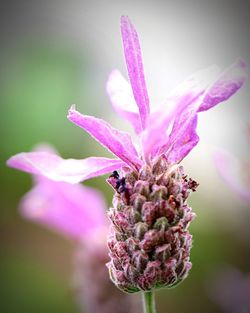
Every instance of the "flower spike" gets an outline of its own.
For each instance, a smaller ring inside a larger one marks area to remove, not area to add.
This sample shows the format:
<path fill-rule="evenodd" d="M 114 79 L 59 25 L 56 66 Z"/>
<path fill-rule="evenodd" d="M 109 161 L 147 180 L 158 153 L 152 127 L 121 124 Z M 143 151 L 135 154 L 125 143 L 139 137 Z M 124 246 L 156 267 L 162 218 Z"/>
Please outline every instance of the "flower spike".
<path fill-rule="evenodd" d="M 35 174 L 40 174 L 53 180 L 62 180 L 72 183 L 113 171 L 107 181 L 115 191 L 113 206 L 108 213 L 111 223 L 108 242 L 110 261 L 107 265 L 109 269 L 111 279 L 119 289 L 130 293 L 141 291 L 152 292 L 152 290 L 164 287 L 169 288 L 178 284 L 186 278 L 191 268 L 190 251 L 192 244 L 192 237 L 189 231 L 189 225 L 195 216 L 188 204 L 188 196 L 197 189 L 198 184 L 184 173 L 183 167 L 179 164 L 200 140 L 196 131 L 199 113 L 207 110 L 228 99 L 242 86 L 246 78 L 246 64 L 241 60 L 236 62 L 218 77 L 218 66 L 212 66 L 191 76 L 167 97 L 166 103 L 151 113 L 143 69 L 141 51 L 137 32 L 128 17 L 122 16 L 121 21 L 121 32 L 130 85 L 126 81 L 116 69 L 109 77 L 106 88 L 113 106 L 120 115 L 130 121 L 138 135 L 141 149 L 136 149 L 129 134 L 116 129 L 104 121 L 95 117 L 80 114 L 73 105 L 69 110 L 68 119 L 86 131 L 122 161 L 102 158 L 90 158 L 83 160 L 64 160 L 55 154 L 20 154 L 11 158 L 7 165 Z"/>

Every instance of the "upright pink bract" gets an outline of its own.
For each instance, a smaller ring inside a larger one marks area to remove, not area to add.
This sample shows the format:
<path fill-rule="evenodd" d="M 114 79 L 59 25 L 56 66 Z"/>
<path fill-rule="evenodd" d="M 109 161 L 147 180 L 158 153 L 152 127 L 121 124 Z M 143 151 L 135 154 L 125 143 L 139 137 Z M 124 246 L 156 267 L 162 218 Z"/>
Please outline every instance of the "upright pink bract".
<path fill-rule="evenodd" d="M 167 98 L 166 105 L 170 102 L 175 104 L 171 110 L 164 106 L 159 110 L 150 112 L 148 96 L 144 75 L 139 39 L 135 29 L 128 17 L 122 16 L 121 21 L 121 30 L 125 56 L 131 87 L 122 76 L 118 70 L 114 70 L 109 77 L 107 84 L 107 91 L 115 111 L 131 123 L 139 137 L 140 151 L 136 151 L 129 135 L 113 128 L 107 122 L 80 114 L 74 107 L 69 110 L 68 119 L 84 129 L 93 137 L 122 160 L 130 167 L 138 170 L 144 162 L 148 164 L 157 157 L 164 156 L 170 164 L 178 163 L 192 150 L 199 140 L 196 130 L 198 113 L 209 109 L 231 97 L 243 84 L 246 78 L 246 63 L 242 60 L 238 60 L 221 74 L 218 67 L 212 66 L 189 77 L 174 91 Z"/>
<path fill-rule="evenodd" d="M 126 62 L 129 76 L 135 100 L 139 108 L 142 129 L 145 129 L 150 109 L 149 102 L 143 68 L 140 45 L 137 33 L 134 27 L 127 17 L 121 17 L 121 29 L 124 49 Z"/>
<path fill-rule="evenodd" d="M 162 105 L 160 110 L 154 110 L 153 106 L 150 113 L 149 100 L 144 75 L 143 65 L 138 35 L 128 17 L 124 16 L 121 19 L 121 31 L 126 62 L 131 85 L 126 80 L 118 70 L 114 70 L 109 77 L 107 84 L 107 90 L 112 104 L 117 113 L 130 122 L 138 135 L 140 151 L 139 152 L 128 133 L 116 129 L 103 120 L 94 117 L 81 114 L 76 110 L 75 106 L 71 107 L 68 114 L 68 119 L 86 131 L 93 137 L 121 160 L 95 157 L 82 160 L 64 160 L 50 153 L 36 152 L 22 153 L 12 157 L 8 160 L 8 165 L 34 174 L 38 168 L 42 170 L 45 176 L 53 180 L 75 183 L 120 169 L 126 164 L 131 168 L 138 171 L 144 163 L 148 164 L 163 155 L 170 164 L 178 164 L 195 146 L 199 140 L 196 130 L 198 113 L 205 111 L 226 100 L 234 94 L 243 84 L 247 76 L 246 71 L 246 63 L 242 60 L 238 60 L 220 74 L 218 67 L 212 66 L 196 73 L 189 77 L 172 92 L 170 92 L 166 100 L 166 105 Z M 171 109 L 166 106 L 174 103 Z M 21 159 L 26 161 L 20 163 Z"/>

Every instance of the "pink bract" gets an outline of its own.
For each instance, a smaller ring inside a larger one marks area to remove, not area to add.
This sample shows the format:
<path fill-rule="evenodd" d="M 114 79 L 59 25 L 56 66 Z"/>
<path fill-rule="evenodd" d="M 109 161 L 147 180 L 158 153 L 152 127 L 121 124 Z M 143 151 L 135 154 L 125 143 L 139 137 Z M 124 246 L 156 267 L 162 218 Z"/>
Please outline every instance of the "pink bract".
<path fill-rule="evenodd" d="M 24 153 L 14 156 L 8 161 L 8 165 L 34 174 L 40 173 L 53 180 L 75 183 L 119 169 L 127 165 L 137 172 L 145 163 L 149 163 L 163 155 L 169 164 L 176 164 L 182 161 L 199 142 L 199 137 L 196 132 L 199 111 L 203 112 L 228 99 L 242 86 L 246 78 L 246 63 L 242 60 L 238 60 L 220 74 L 220 70 L 214 65 L 189 77 L 172 92 L 167 96 L 166 101 L 158 110 L 154 110 L 153 106 L 150 107 L 143 67 L 141 51 L 138 35 L 128 17 L 124 16 L 121 19 L 121 32 L 130 85 L 118 71 L 114 70 L 109 77 L 107 84 L 107 90 L 112 104 L 117 113 L 130 122 L 138 135 L 138 144 L 133 143 L 131 136 L 127 133 L 113 128 L 109 123 L 94 117 L 81 114 L 72 105 L 68 114 L 68 119 L 86 131 L 111 152 L 120 159 L 97 158 L 93 157 L 82 160 L 65 160 L 52 154 L 38 152 Z"/>
<path fill-rule="evenodd" d="M 57 155 L 49 152 L 38 151 L 36 152 L 20 153 L 12 157 L 7 161 L 7 165 L 14 168 L 33 174 L 37 175 L 41 175 L 55 181 L 62 181 L 70 183 L 76 183 L 90 178 L 108 173 L 119 168 L 125 164 L 125 163 L 117 159 L 113 159 L 93 157 L 87 158 L 82 160 L 70 159 L 64 159 Z"/>

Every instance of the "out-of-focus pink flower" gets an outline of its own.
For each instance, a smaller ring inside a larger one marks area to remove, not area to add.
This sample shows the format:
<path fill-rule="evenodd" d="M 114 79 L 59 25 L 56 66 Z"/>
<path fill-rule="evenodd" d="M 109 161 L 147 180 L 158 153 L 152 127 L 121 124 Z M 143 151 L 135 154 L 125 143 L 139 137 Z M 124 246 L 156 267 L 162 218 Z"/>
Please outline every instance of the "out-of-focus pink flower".
<path fill-rule="evenodd" d="M 214 155 L 214 159 L 217 170 L 220 175 L 231 189 L 233 191 L 238 194 L 240 198 L 244 200 L 245 202 L 250 203 L 250 165 L 249 161 L 244 163 L 242 162 L 233 155 L 226 151 L 222 150 L 217 150 Z"/>
<path fill-rule="evenodd" d="M 113 312 L 118 313 L 136 313 L 141 311 L 140 299 L 135 295 L 128 295 L 123 293 L 113 285 L 109 278 L 105 264 L 108 262 L 107 245 L 106 239 L 108 231 L 109 230 L 104 228 L 97 231 L 87 240 L 80 241 L 74 260 L 74 284 L 80 306 L 84 308 L 86 313 L 109 313 Z"/>
<path fill-rule="evenodd" d="M 33 174 L 34 186 L 22 199 L 20 203 L 20 208 L 22 215 L 26 218 L 30 219 L 48 227 L 70 238 L 80 239 L 88 236 L 95 232 L 95 231 L 107 226 L 107 219 L 105 213 L 105 209 L 106 205 L 103 197 L 101 193 L 95 189 L 78 184 L 72 184 L 64 182 L 56 182 L 44 176 L 42 171 Z M 56 157 L 60 157 L 50 145 L 38 145 L 35 151 L 40 151 L 41 149 L 47 153 L 53 153 Z"/>
<path fill-rule="evenodd" d="M 241 273 L 237 268 L 227 266 L 219 269 L 214 275 L 211 281 L 211 277 L 210 277 L 208 286 L 208 290 L 210 295 L 214 302 L 215 302 L 222 308 L 223 312 L 230 313 L 246 313 L 250 312 L 250 275 Z"/>
<path fill-rule="evenodd" d="M 108 251 L 105 239 L 108 231 L 107 217 L 105 213 L 106 205 L 103 197 L 101 193 L 93 188 L 87 187 L 80 184 L 72 184 L 64 182 L 59 182 L 48 179 L 41 172 L 34 175 L 34 186 L 22 199 L 20 203 L 21 214 L 26 218 L 49 228 L 77 242 L 77 247 L 74 264 L 74 286 L 82 311 L 90 313 L 94 312 L 101 313 L 108 313 L 112 312 L 123 313 L 135 313 L 138 306 L 138 302 L 117 290 L 110 281 L 108 272 L 105 266 L 108 260 Z M 56 152 L 51 147 L 43 145 L 38 150 L 50 151 Z"/>
<path fill-rule="evenodd" d="M 21 201 L 20 208 L 23 215 L 27 218 L 37 222 L 59 232 L 68 237 L 78 239 L 90 235 L 98 229 L 105 226 L 107 222 L 104 209 L 105 205 L 104 199 L 98 191 L 92 188 L 77 184 L 73 185 L 65 182 L 56 182 L 40 176 L 35 178 L 35 186 L 25 195 Z"/>

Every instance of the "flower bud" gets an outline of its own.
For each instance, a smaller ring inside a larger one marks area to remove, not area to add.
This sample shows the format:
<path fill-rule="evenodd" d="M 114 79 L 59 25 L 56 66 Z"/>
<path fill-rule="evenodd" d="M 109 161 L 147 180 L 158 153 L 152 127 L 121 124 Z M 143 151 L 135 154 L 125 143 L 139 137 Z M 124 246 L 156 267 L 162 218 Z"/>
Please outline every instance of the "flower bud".
<path fill-rule="evenodd" d="M 184 175 L 183 168 L 176 165 L 170 167 L 163 156 L 157 160 L 152 166 L 146 165 L 137 173 L 127 169 L 124 179 L 119 176 L 119 184 L 124 187 L 122 191 L 118 188 L 114 197 L 114 208 L 110 209 L 109 214 L 112 222 L 108 247 L 111 260 L 108 264 L 111 279 L 119 288 L 126 292 L 149 291 L 153 289 L 165 287 L 169 288 L 181 282 L 187 275 L 191 267 L 190 259 L 190 251 L 192 244 L 192 238 L 187 229 L 195 215 L 187 204 L 186 199 L 189 193 L 195 190 L 198 184 Z"/>

